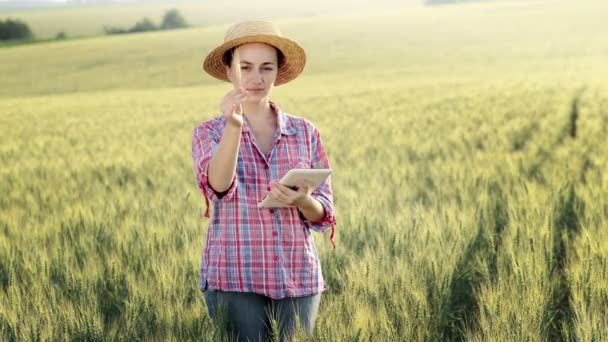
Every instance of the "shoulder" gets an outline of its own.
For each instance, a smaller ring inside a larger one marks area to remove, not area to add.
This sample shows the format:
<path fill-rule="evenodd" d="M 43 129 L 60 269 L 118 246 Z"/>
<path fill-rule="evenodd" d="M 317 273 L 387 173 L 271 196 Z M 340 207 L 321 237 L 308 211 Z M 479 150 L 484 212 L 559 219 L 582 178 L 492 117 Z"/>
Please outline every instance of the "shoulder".
<path fill-rule="evenodd" d="M 220 113 L 219 115 L 204 121 L 195 126 L 192 131 L 193 136 L 198 136 L 206 134 L 217 134 L 221 133 L 226 122 L 226 117 Z"/>
<path fill-rule="evenodd" d="M 296 133 L 302 140 L 312 154 L 312 159 L 311 164 L 313 168 L 330 168 L 329 162 L 323 145 L 320 133 L 316 126 L 308 119 L 286 113 L 282 113 L 285 115 L 285 119 L 294 127 L 295 127 Z"/>
<path fill-rule="evenodd" d="M 318 130 L 316 126 L 308 119 L 295 115 L 289 113 L 283 112 L 284 117 L 286 121 L 286 126 L 288 129 L 292 129 L 296 132 L 300 134 L 313 135 L 318 135 Z"/>

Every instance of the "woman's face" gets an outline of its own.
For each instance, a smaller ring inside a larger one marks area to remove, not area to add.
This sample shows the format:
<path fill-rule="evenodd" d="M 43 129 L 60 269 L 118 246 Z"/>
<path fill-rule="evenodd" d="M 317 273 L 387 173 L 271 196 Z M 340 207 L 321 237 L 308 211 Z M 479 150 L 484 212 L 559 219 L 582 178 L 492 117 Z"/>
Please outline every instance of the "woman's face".
<path fill-rule="evenodd" d="M 235 61 L 233 57 L 232 67 L 225 67 L 228 77 L 235 87 L 241 86 L 248 91 L 247 102 L 258 102 L 267 97 L 270 93 L 273 87 L 278 73 L 277 56 L 277 52 L 275 48 L 267 44 L 257 43 L 246 43 L 236 48 L 235 53 L 238 51 L 238 57 L 240 61 L 241 82 L 238 84 Z"/>

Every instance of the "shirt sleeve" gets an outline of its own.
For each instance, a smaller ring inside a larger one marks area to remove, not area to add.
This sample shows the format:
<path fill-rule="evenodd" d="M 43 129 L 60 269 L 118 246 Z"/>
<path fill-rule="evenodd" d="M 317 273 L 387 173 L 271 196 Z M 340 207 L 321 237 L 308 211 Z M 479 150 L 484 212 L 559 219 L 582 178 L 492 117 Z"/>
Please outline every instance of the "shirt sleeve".
<path fill-rule="evenodd" d="M 209 163 L 219 144 L 220 136 L 218 132 L 208 125 L 204 124 L 194 129 L 192 136 L 192 156 L 193 160 L 195 177 L 198 187 L 204 196 L 206 201 L 207 208 L 205 216 L 209 217 L 208 212 L 209 200 L 215 203 L 221 200 L 229 200 L 233 197 L 237 187 L 236 176 L 236 172 L 233 177 L 232 182 L 229 188 L 223 192 L 219 192 L 212 188 L 208 181 L 208 171 Z"/>
<path fill-rule="evenodd" d="M 331 240 L 333 245 L 334 226 L 336 222 L 335 217 L 335 210 L 333 202 L 333 195 L 331 185 L 331 175 L 326 178 L 324 182 L 311 193 L 311 196 L 320 202 L 324 210 L 324 217 L 318 222 L 312 222 L 308 220 L 300 213 L 300 216 L 303 220 L 306 226 L 311 229 L 318 232 L 323 232 L 331 227 L 332 229 Z M 322 143 L 320 135 L 317 129 L 313 129 L 311 142 L 312 150 L 312 163 L 314 168 L 331 168 L 329 161 Z"/>

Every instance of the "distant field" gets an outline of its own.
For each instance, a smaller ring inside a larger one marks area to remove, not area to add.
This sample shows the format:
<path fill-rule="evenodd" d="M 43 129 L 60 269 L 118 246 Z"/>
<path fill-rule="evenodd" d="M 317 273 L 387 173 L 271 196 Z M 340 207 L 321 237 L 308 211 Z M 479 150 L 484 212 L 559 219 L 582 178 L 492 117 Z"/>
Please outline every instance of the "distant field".
<path fill-rule="evenodd" d="M 178 0 L 162 3 L 101 5 L 82 7 L 68 7 L 45 10 L 33 10 L 0 12 L 0 18 L 10 17 L 19 18 L 29 23 L 35 35 L 40 38 L 55 37 L 58 32 L 65 32 L 70 36 L 84 36 L 104 34 L 103 26 L 108 26 L 130 28 L 137 21 L 144 17 L 148 17 L 158 24 L 166 11 L 171 8 L 178 8 L 190 24 L 194 26 L 205 27 L 228 23 L 241 20 L 274 20 L 280 18 L 304 17 L 361 11 L 372 6 L 388 9 L 401 7 L 405 4 L 417 4 L 421 2 L 417 0 L 339 0 L 333 1 L 311 0 L 304 2 L 293 2 L 273 0 L 261 0 L 254 2 L 242 0 L 219 1 Z"/>
<path fill-rule="evenodd" d="M 313 233 L 330 289 L 324 294 L 315 332 L 317 341 L 469 340 L 498 341 L 608 340 L 608 143 L 608 39 L 608 26 L 603 24 L 608 5 L 601 1 L 520 1 L 370 11 L 366 14 L 277 19 L 282 31 L 302 43 L 308 53 L 308 66 L 300 79 L 275 89 L 274 98 L 285 111 L 311 119 L 319 128 L 335 172 L 332 179 L 338 216 L 336 251 L 331 249 L 328 236 Z M 227 25 L 124 36 L 111 36 L 0 49 L 0 335 L 2 340 L 83 339 L 213 340 L 217 338 L 197 285 L 199 261 L 208 222 L 203 216 L 204 201 L 195 185 L 191 156 L 191 132 L 196 125 L 217 114 L 220 97 L 230 88 L 202 74 L 201 59 L 223 36 Z"/>
<path fill-rule="evenodd" d="M 505 79 L 575 82 L 602 81 L 608 77 L 605 60 L 607 45 L 603 32 L 604 5 L 599 2 L 590 2 L 586 8 L 564 2 L 502 2 L 492 5 L 474 4 L 457 6 L 409 7 L 396 11 L 373 12 L 364 15 L 276 20 L 283 30 L 289 33 L 307 49 L 309 58 L 304 78 L 328 77 L 337 74 L 377 83 L 375 79 L 411 83 L 464 80 L 487 83 Z M 38 95 L 102 90 L 186 87 L 217 83 L 212 79 L 202 75 L 201 65 L 204 54 L 222 39 L 227 26 L 115 36 L 103 36 L 93 39 L 31 45 L 0 50 L 1 96 Z"/>

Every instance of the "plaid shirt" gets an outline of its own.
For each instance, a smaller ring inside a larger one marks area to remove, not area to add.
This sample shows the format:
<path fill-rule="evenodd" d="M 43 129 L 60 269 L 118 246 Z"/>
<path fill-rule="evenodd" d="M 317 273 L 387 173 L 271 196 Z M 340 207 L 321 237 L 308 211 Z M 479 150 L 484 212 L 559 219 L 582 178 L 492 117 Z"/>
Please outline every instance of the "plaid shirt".
<path fill-rule="evenodd" d="M 322 275 L 320 262 L 310 229 L 321 233 L 331 227 L 330 241 L 333 245 L 335 219 L 330 177 L 310 194 L 320 202 L 324 209 L 324 218 L 319 222 L 309 222 L 297 208 L 257 208 L 258 204 L 267 192 L 269 181 L 281 179 L 291 168 L 326 168 L 330 167 L 318 130 L 307 120 L 283 112 L 271 101 L 270 106 L 278 115 L 279 128 L 275 133 L 272 144 L 267 156 L 263 155 L 256 145 L 253 133 L 246 118 L 242 130 L 235 176 L 228 190 L 220 193 L 210 187 L 207 176 L 208 165 L 220 141 L 227 119 L 221 115 L 200 124 L 193 130 L 192 145 L 192 154 L 197 185 L 205 197 L 207 208 L 205 216 L 209 218 L 209 200 L 215 207 L 209 225 L 201 262 L 199 287 L 201 291 L 212 289 L 230 291 L 259 293 L 275 299 L 306 296 L 328 289 Z"/>

